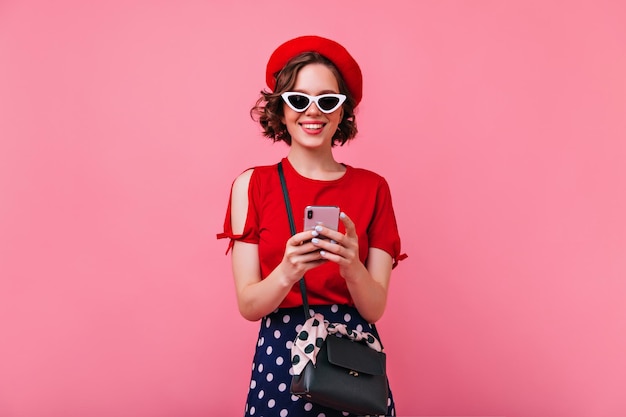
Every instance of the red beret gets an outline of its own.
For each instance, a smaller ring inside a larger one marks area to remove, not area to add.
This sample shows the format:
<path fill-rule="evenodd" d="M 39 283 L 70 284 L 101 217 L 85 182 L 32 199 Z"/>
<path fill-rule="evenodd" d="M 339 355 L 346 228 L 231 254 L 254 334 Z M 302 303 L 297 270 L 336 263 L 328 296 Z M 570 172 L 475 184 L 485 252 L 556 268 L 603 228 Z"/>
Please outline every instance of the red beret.
<path fill-rule="evenodd" d="M 344 47 L 338 43 L 329 39 L 316 36 L 302 36 L 290 40 L 282 44 L 273 52 L 268 62 L 266 72 L 266 81 L 269 88 L 274 91 L 276 80 L 275 75 L 293 58 L 305 52 L 316 52 L 329 59 L 337 68 L 344 79 L 350 92 L 354 98 L 356 105 L 361 101 L 362 95 L 362 74 L 359 65 Z"/>

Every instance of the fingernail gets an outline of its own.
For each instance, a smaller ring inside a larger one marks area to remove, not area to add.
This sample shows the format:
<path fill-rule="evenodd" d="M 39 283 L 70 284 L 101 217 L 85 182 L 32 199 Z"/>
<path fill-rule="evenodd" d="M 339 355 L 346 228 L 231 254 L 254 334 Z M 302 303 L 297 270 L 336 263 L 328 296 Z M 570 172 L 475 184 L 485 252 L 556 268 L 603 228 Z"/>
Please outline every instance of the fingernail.
<path fill-rule="evenodd" d="M 323 230 L 322 227 L 323 226 L 318 225 L 316 226 L 315 227 L 315 231 L 320 232 Z"/>
<path fill-rule="evenodd" d="M 319 243 L 319 239 L 318 238 L 315 238 L 311 239 L 311 241 L 314 245 L 315 244 Z"/>
<path fill-rule="evenodd" d="M 343 212 L 340 213 L 340 218 L 345 218 L 346 216 L 347 215 Z"/>
<path fill-rule="evenodd" d="M 320 234 L 316 231 L 314 229 L 312 232 L 312 236 L 316 237 L 317 236 Z"/>
<path fill-rule="evenodd" d="M 330 242 L 330 243 L 334 244 L 338 243 L 337 242 L 331 239 Z"/>
<path fill-rule="evenodd" d="M 322 250 L 320 252 L 321 257 L 322 256 L 326 256 L 326 252 Z"/>

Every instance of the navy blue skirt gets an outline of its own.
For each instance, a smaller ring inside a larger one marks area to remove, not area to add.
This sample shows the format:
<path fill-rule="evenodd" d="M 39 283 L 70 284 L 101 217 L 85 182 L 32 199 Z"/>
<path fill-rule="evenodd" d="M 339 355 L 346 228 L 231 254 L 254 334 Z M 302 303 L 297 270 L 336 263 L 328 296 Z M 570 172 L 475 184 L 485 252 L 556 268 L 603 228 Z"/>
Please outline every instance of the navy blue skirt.
<path fill-rule="evenodd" d="M 245 417 L 346 417 L 355 415 L 324 407 L 290 394 L 290 385 L 292 376 L 290 356 L 293 342 L 305 320 L 303 307 L 298 307 L 277 310 L 261 320 L 258 340 L 252 366 L 252 372 L 245 410 Z M 321 313 L 328 322 L 345 323 L 351 329 L 362 331 L 371 331 L 371 326 L 365 321 L 354 307 L 342 305 L 326 305 L 322 306 L 311 306 L 311 310 L 317 313 Z M 395 406 L 390 389 L 388 403 L 388 416 L 395 416 Z"/>

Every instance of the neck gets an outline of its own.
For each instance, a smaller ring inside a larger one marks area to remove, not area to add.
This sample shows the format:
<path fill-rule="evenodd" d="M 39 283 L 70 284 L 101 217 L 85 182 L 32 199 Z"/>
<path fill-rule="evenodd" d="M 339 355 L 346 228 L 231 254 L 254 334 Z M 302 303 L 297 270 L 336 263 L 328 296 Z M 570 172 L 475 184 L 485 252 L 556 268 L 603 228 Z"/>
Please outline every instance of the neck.
<path fill-rule="evenodd" d="M 298 149 L 292 147 L 287 157 L 290 163 L 299 174 L 310 179 L 325 180 L 333 180 L 341 177 L 345 173 L 346 167 L 336 161 L 330 149 L 326 152 L 312 152 L 308 150 Z"/>

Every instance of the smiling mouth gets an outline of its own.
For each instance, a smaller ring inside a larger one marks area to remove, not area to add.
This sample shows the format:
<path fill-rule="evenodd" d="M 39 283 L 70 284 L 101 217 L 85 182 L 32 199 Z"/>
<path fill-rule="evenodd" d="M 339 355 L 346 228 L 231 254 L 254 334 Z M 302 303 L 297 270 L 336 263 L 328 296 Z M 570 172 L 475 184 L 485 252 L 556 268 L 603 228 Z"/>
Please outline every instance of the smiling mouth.
<path fill-rule="evenodd" d="M 324 125 L 323 123 L 305 123 L 300 125 L 306 129 L 314 130 L 321 129 L 325 126 Z"/>

